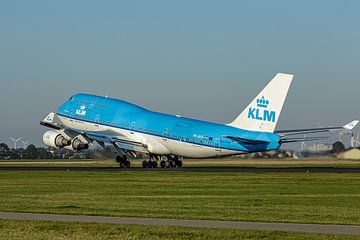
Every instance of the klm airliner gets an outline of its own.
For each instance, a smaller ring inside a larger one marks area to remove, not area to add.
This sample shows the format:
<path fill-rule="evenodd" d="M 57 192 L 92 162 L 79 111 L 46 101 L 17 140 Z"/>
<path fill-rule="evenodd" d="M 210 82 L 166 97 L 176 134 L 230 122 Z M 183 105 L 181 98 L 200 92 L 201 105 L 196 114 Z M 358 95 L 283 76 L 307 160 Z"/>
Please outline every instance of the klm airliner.
<path fill-rule="evenodd" d="M 160 160 L 160 167 L 182 167 L 181 157 L 196 158 L 209 158 L 273 150 L 277 150 L 282 144 L 302 141 L 317 140 L 316 136 L 312 138 L 295 137 L 304 134 L 324 132 L 344 129 L 351 130 L 359 121 L 354 121 L 342 127 L 336 127 L 288 130 L 275 130 L 286 97 L 293 78 L 291 74 L 278 73 L 258 95 L 233 122 L 226 124 L 213 123 L 184 117 L 177 115 L 172 115 L 155 112 L 125 101 L 88 94 L 75 94 L 59 107 L 56 114 L 52 112 L 40 123 L 52 129 L 43 134 L 43 143 L 52 148 L 64 148 L 76 151 L 86 149 L 95 142 L 104 148 L 107 143 L 114 146 L 118 153 L 116 159 L 121 167 L 130 167 L 130 162 L 127 158 L 128 154 L 135 155 L 140 152 L 145 153 L 149 156 L 149 160 L 143 162 L 143 167 L 157 167 Z M 61 123 L 54 122 L 55 114 Z"/>

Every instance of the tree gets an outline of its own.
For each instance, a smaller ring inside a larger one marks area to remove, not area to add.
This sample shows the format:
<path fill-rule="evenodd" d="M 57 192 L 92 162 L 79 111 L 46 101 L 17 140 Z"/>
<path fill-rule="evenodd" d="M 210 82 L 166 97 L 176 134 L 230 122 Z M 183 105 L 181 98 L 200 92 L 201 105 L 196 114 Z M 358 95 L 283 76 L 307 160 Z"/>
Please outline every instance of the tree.
<path fill-rule="evenodd" d="M 5 143 L 1 143 L 0 146 L 0 159 L 5 159 L 10 158 L 11 154 L 10 148 Z"/>
<path fill-rule="evenodd" d="M 23 154 L 23 158 L 26 159 L 36 159 L 38 158 L 37 154 L 37 150 L 35 146 L 32 144 L 30 144 L 26 149 Z"/>
<path fill-rule="evenodd" d="M 37 148 L 37 158 L 42 159 L 51 159 L 53 158 L 52 153 L 47 150 L 46 148 L 40 147 L 41 148 Z"/>

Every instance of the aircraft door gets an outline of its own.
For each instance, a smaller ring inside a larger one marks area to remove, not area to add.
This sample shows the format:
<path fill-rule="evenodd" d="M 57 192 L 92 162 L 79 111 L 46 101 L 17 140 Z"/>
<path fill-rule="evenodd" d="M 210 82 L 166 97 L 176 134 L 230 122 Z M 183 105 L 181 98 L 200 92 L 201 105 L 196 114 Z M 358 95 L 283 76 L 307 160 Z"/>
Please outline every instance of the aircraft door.
<path fill-rule="evenodd" d="M 98 128 L 99 128 L 100 118 L 100 114 L 96 114 L 95 119 L 95 127 Z"/>
<path fill-rule="evenodd" d="M 136 122 L 132 122 L 131 125 L 131 130 L 135 130 L 136 126 Z"/>
<path fill-rule="evenodd" d="M 95 118 L 95 122 L 98 123 L 100 122 L 100 114 L 96 114 Z"/>
<path fill-rule="evenodd" d="M 164 135 L 166 138 L 169 134 L 169 128 L 164 128 L 163 136 Z"/>
<path fill-rule="evenodd" d="M 220 151 L 220 142 L 219 138 L 215 138 L 214 141 L 214 146 L 216 149 L 216 150 Z"/>

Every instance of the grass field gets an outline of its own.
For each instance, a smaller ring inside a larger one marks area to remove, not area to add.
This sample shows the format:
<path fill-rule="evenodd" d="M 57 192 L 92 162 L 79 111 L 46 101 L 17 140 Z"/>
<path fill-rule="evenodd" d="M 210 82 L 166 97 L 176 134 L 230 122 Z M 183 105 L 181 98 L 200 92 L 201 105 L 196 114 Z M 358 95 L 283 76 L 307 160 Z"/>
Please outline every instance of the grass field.
<path fill-rule="evenodd" d="M 294 240 L 298 239 L 335 240 L 360 239 L 360 237 L 326 235 L 320 234 L 290 233 L 265 231 L 251 231 L 229 230 L 219 230 L 190 228 L 168 227 L 153 227 L 125 225 L 100 224 L 82 223 L 38 222 L 40 221 L 0 221 L 0 239 L 77 239 L 119 239 L 128 240 L 169 239 L 182 239 L 187 240 L 192 239 L 235 239 L 239 240 L 246 239 L 270 239 Z"/>
<path fill-rule="evenodd" d="M 360 160 L 348 160 L 332 158 L 316 159 L 252 159 L 230 158 L 222 158 L 218 159 L 183 159 L 183 167 L 220 166 L 229 166 L 252 167 L 305 167 L 303 166 L 312 167 L 360 167 Z M 118 163 L 113 160 L 54 160 L 51 159 L 47 160 L 0 160 L 0 166 L 75 166 L 98 167 L 118 167 Z M 132 167 L 142 167 L 142 159 L 131 160 Z"/>
<path fill-rule="evenodd" d="M 355 224 L 360 225 L 360 178 L 358 174 L 282 174 L 266 173 L 262 174 L 240 173 L 163 172 L 52 172 L 0 171 L 0 211 L 99 215 L 193 219 L 240 220 L 278 222 Z"/>

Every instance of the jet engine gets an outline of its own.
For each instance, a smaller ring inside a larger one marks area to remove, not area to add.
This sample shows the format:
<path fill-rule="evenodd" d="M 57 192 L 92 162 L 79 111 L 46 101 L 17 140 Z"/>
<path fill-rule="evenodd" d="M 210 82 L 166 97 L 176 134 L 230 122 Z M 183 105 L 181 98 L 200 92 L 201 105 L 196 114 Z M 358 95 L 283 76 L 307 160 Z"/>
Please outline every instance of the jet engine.
<path fill-rule="evenodd" d="M 77 138 L 74 138 L 71 142 L 71 146 L 66 147 L 66 148 L 77 151 L 87 149 L 89 148 L 89 144 L 83 142 L 83 141 L 76 137 Z"/>
<path fill-rule="evenodd" d="M 58 132 L 56 131 L 48 131 L 44 133 L 43 138 L 43 143 L 46 145 L 50 147 L 57 148 L 62 148 L 71 144 L 71 141 L 67 139 Z"/>

